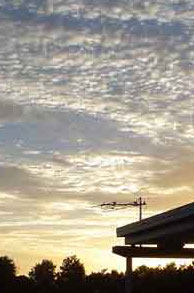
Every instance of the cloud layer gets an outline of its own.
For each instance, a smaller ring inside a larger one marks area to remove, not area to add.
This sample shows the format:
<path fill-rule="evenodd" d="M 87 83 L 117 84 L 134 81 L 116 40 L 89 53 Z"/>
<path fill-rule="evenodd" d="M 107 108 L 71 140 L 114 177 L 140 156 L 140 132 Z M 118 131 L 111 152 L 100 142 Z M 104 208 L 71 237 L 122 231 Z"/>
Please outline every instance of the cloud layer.
<path fill-rule="evenodd" d="M 145 212 L 146 216 L 193 200 L 194 125 L 193 98 L 194 87 L 193 54 L 193 15 L 194 7 L 192 1 L 115 1 L 73 0 L 64 1 L 40 0 L 6 1 L 0 0 L 0 35 L 1 41 L 0 58 L 0 175 L 1 251 L 12 255 L 17 258 L 24 256 L 25 261 L 20 264 L 21 270 L 26 271 L 34 261 L 47 256 L 53 257 L 59 262 L 65 254 L 76 253 L 84 259 L 89 269 L 104 267 L 103 258 L 106 257 L 113 268 L 116 259 L 111 256 L 111 247 L 115 242 L 115 227 L 134 220 L 138 217 L 136 210 L 103 214 L 98 210 L 90 207 L 108 201 L 132 201 L 139 191 L 147 198 L 149 204 Z M 90 260 L 102 250 L 101 263 Z"/>

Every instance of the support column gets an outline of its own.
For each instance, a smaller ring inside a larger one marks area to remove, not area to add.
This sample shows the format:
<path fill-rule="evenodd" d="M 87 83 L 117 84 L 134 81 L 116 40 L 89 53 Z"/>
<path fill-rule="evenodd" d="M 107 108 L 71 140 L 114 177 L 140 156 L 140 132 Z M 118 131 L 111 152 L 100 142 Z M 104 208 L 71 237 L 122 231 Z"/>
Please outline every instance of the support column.
<path fill-rule="evenodd" d="M 127 257 L 126 260 L 126 269 L 125 284 L 125 293 L 132 293 L 132 271 L 133 273 L 132 264 L 132 257 Z"/>

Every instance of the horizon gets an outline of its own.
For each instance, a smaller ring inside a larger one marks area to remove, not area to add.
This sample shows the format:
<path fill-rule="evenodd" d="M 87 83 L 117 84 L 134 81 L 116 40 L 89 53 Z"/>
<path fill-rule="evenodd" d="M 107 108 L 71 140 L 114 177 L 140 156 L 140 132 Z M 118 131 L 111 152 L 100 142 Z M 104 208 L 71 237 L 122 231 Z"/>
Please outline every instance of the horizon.
<path fill-rule="evenodd" d="M 173 1 L 105 0 L 69 0 L 65 1 L 53 0 L 14 0 L 8 1 L 0 0 L 0 35 L 1 39 L 0 58 L 0 160 L 0 247 L 1 255 L 8 255 L 18 264 L 21 272 L 28 272 L 29 268 L 44 258 L 49 259 L 58 264 L 67 256 L 76 254 L 85 265 L 88 272 L 107 268 L 125 271 L 125 260 L 111 253 L 112 246 L 123 243 L 123 239 L 116 239 L 116 228 L 135 221 L 138 217 L 138 209 L 134 208 L 105 212 L 98 207 L 94 207 L 106 202 L 132 202 L 141 195 L 148 203 L 143 209 L 143 217 L 148 217 L 193 201 L 194 139 L 194 68 L 193 57 L 194 7 L 191 0 L 185 2 Z M 137 263 L 146 263 L 144 259 Z"/>

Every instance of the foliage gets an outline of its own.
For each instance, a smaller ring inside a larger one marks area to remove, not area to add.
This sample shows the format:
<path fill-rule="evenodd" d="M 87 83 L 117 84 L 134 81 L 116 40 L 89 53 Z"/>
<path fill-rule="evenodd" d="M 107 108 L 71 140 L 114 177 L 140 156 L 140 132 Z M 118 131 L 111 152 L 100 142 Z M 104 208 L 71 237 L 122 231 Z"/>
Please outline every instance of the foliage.
<path fill-rule="evenodd" d="M 56 267 L 53 263 L 52 261 L 44 259 L 41 263 L 36 264 L 34 268 L 32 268 L 32 269 L 29 273 L 30 278 L 31 278 L 36 281 L 40 283 L 50 283 L 54 282 L 55 276 L 56 275 L 55 272 Z"/>
<path fill-rule="evenodd" d="M 61 266 L 60 265 L 60 270 L 58 275 L 58 279 L 65 282 L 81 282 L 85 280 L 85 270 L 84 266 L 76 256 L 77 255 L 73 255 L 64 259 Z"/>
<path fill-rule="evenodd" d="M 66 257 L 63 261 L 61 267 L 60 265 L 60 270 L 57 275 L 57 284 L 60 291 L 63 292 L 64 288 L 68 293 L 80 292 L 80 293 L 85 291 L 85 270 L 84 266 L 76 256 L 77 255 L 72 255 L 74 256 Z"/>
<path fill-rule="evenodd" d="M 16 274 L 16 267 L 13 261 L 13 260 L 6 256 L 2 256 L 1 258 L 0 256 L 0 278 L 6 280 L 10 280 L 14 278 Z"/>
<path fill-rule="evenodd" d="M 106 269 L 99 272 L 93 272 L 86 276 L 84 266 L 77 257 L 74 255 L 64 259 L 58 273 L 56 273 L 56 267 L 51 260 L 43 260 L 32 268 L 29 273 L 29 277 L 25 276 L 16 276 L 16 267 L 13 261 L 8 256 L 0 257 L 0 292 L 5 293 L 71 293 L 125 293 L 125 277 L 123 273 L 118 273 L 116 270 L 109 272 Z M 146 266 L 141 266 L 134 271 L 132 275 L 133 293 L 169 293 L 173 292 L 180 293 L 193 293 L 194 281 L 194 263 L 188 266 L 183 266 L 177 267 L 173 262 L 165 267 L 150 268 Z"/>
<path fill-rule="evenodd" d="M 95 292 L 108 293 L 106 292 L 117 293 L 124 292 L 124 276 L 122 273 L 118 273 L 118 272 L 114 270 L 109 273 L 108 274 L 107 270 L 103 270 L 100 272 L 96 273 L 92 272 L 88 277 L 87 275 L 87 285 L 90 293 L 91 292 Z"/>
<path fill-rule="evenodd" d="M 6 256 L 2 256 L 1 258 L 0 256 L 0 292 L 11 292 L 10 290 L 12 289 L 14 281 L 15 281 L 16 273 L 16 267 L 13 261 L 13 260 Z"/>
<path fill-rule="evenodd" d="M 55 271 L 56 267 L 53 263 L 52 261 L 44 259 L 41 263 L 36 264 L 34 268 L 33 267 L 29 273 L 29 277 L 34 281 L 35 281 L 36 287 L 43 292 L 51 292 L 54 290 L 55 286 L 55 278 L 56 274 Z"/>

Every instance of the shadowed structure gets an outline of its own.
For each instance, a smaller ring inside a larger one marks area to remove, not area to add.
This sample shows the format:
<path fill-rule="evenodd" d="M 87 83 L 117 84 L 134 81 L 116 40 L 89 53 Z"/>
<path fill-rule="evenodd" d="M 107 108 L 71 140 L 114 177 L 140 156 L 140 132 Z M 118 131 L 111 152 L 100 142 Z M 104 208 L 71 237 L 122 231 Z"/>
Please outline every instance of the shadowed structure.
<path fill-rule="evenodd" d="M 152 217 L 121 227 L 117 229 L 117 237 L 125 237 L 125 243 L 130 245 L 143 244 L 156 244 L 160 248 L 180 248 L 184 246 L 184 244 L 194 244 L 194 202 L 187 205 L 174 209 Z"/>
<path fill-rule="evenodd" d="M 117 246 L 113 247 L 113 253 L 126 257 L 127 261 L 126 275 L 128 276 L 126 284 L 126 292 L 132 292 L 130 277 L 132 270 L 132 257 L 151 258 L 194 258 L 194 249 L 190 248 L 184 248 L 184 244 L 194 244 L 194 202 L 186 205 L 163 213 L 128 225 L 117 228 L 117 237 L 125 237 L 125 243 L 128 246 Z M 155 247 L 149 247 L 149 245 L 155 245 Z"/>

